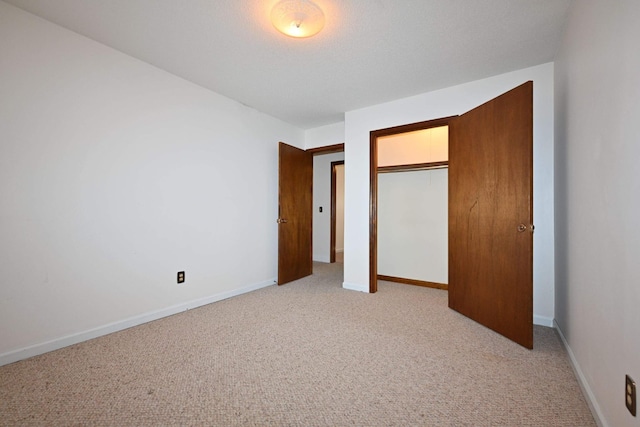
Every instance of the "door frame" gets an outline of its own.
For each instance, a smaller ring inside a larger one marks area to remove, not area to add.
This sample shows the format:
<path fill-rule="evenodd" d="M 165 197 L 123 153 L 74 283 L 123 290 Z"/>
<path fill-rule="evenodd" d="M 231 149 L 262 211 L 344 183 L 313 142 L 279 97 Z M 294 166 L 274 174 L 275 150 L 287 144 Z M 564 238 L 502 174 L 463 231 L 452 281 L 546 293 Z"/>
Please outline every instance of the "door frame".
<path fill-rule="evenodd" d="M 318 147 L 305 150 L 310 153 L 314 156 L 342 152 L 344 152 L 344 148 L 345 144 L 342 143 L 338 144 L 331 145 Z"/>
<path fill-rule="evenodd" d="M 378 279 L 377 268 L 377 228 L 378 206 L 378 169 L 377 142 L 378 138 L 388 136 L 421 130 L 448 125 L 451 120 L 458 116 L 447 117 L 398 126 L 376 130 L 370 132 L 370 196 L 369 219 L 369 234 L 370 238 L 369 253 L 369 293 L 373 293 L 377 292 L 377 283 Z"/>
<path fill-rule="evenodd" d="M 330 263 L 335 263 L 336 252 L 335 248 L 336 244 L 336 227 L 337 217 L 336 212 L 337 190 L 336 167 L 340 165 L 344 165 L 344 160 L 331 162 L 331 214 L 330 223 L 331 227 L 330 236 Z"/>

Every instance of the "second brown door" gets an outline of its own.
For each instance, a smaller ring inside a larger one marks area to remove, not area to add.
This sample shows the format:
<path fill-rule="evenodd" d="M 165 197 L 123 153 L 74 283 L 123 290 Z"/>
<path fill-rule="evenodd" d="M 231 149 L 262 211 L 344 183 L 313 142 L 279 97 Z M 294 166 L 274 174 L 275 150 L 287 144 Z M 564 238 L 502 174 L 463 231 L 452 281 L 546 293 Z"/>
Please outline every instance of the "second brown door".
<path fill-rule="evenodd" d="M 533 348 L 533 120 L 533 82 L 528 82 L 456 118 L 449 123 L 449 307 L 528 348 Z"/>

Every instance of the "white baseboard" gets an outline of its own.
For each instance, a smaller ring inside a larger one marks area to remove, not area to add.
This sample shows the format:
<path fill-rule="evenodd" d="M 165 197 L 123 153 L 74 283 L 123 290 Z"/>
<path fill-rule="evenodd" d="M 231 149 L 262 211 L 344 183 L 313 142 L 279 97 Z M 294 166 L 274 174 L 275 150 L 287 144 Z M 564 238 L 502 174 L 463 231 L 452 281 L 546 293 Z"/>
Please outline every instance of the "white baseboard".
<path fill-rule="evenodd" d="M 343 282 L 343 287 L 344 289 L 358 291 L 362 292 L 369 293 L 369 286 L 367 285 L 353 284 L 354 283 Z"/>
<path fill-rule="evenodd" d="M 326 263 L 330 263 L 330 257 L 325 255 L 313 255 L 312 257 L 313 261 Z"/>
<path fill-rule="evenodd" d="M 596 423 L 600 427 L 610 427 L 605 421 L 605 419 L 594 395 L 566 339 L 561 329 L 554 319 L 554 326 L 558 332 L 562 342 L 569 356 L 572 368 L 578 380 L 579 385 L 590 409 Z"/>
<path fill-rule="evenodd" d="M 533 318 L 533 324 L 548 327 L 555 327 L 554 323 L 554 319 L 549 317 L 534 315 Z"/>
<path fill-rule="evenodd" d="M 139 315 L 82 332 L 77 333 L 58 338 L 42 343 L 0 354 L 0 366 L 15 362 L 62 348 L 81 342 L 139 325 L 168 316 L 226 299 L 276 284 L 276 279 L 271 279 L 266 281 L 240 288 L 212 295 Z"/>

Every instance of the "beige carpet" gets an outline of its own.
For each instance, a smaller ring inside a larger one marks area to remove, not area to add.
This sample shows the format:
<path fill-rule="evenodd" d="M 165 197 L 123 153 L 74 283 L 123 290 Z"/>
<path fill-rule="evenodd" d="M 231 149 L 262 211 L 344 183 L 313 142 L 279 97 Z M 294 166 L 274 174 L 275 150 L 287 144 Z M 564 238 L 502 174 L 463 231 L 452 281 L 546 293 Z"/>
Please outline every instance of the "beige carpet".
<path fill-rule="evenodd" d="M 274 286 L 0 368 L 0 425 L 39 425 L 158 426 L 162 425 L 269 426 L 595 426 L 555 330 L 536 326 L 534 351 L 528 351 L 447 308 L 447 292 L 381 281 L 378 294 L 372 295 L 341 289 L 341 264 L 316 264 L 314 276 L 280 287 Z"/>

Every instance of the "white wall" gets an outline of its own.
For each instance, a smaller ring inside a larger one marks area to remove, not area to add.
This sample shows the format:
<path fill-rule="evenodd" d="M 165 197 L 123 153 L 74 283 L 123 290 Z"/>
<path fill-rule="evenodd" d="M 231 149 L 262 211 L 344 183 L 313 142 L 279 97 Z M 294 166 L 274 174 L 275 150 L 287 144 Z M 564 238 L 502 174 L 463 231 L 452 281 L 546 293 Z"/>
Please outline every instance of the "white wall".
<path fill-rule="evenodd" d="M 534 80 L 534 220 L 536 227 L 534 238 L 534 322 L 551 326 L 554 313 L 554 288 L 553 153 L 553 63 L 541 65 L 412 97 L 349 112 L 345 116 L 345 229 L 345 250 L 344 287 L 368 292 L 369 277 L 369 131 L 461 114 L 529 80 Z"/>
<path fill-rule="evenodd" d="M 640 229 L 640 174 L 637 169 L 640 151 L 640 56 L 637 44 L 640 39 L 640 1 L 622 0 L 610 3 L 594 0 L 573 1 L 563 44 L 558 52 L 555 70 L 556 94 L 556 321 L 568 344 L 573 361 L 603 425 L 616 426 L 640 426 L 640 417 L 633 418 L 624 406 L 624 378 L 627 373 L 640 385 Z"/>
<path fill-rule="evenodd" d="M 99 44 L 0 2 L 0 272 L 0 363 L 4 363 L 227 296 L 275 282 L 277 260 L 277 144 L 280 140 L 302 147 L 305 132 Z M 186 284 L 176 285 L 176 272 L 186 270 Z"/>
<path fill-rule="evenodd" d="M 378 173 L 378 274 L 396 277 L 444 284 L 448 283 L 448 169 L 427 170 L 386 173 Z"/>
<path fill-rule="evenodd" d="M 331 203 L 331 162 L 344 160 L 344 152 L 313 156 L 313 213 L 312 256 L 314 261 L 325 262 L 330 262 Z M 323 207 L 323 212 L 319 212 L 319 207 Z M 333 145 L 331 144 L 322 144 L 325 145 Z"/>
<path fill-rule="evenodd" d="M 338 123 L 332 124 L 306 130 L 305 133 L 305 148 L 308 149 L 340 144 L 344 143 L 344 122 L 340 122 Z"/>

